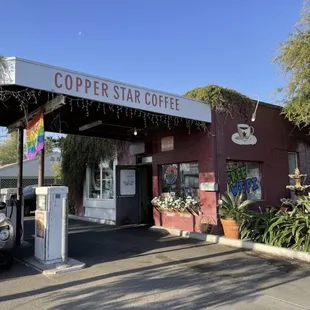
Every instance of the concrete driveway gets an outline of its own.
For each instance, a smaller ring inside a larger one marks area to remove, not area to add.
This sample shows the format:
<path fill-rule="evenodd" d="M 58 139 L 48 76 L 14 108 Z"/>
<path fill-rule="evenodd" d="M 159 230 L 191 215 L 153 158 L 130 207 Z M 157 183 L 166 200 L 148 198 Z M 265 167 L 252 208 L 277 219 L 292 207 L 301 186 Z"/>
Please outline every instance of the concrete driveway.
<path fill-rule="evenodd" d="M 23 310 L 44 309 L 159 309 L 232 309 L 310 309 L 309 287 L 310 283 L 310 270 L 309 266 L 259 256 L 233 248 L 165 235 L 148 231 L 146 227 L 115 227 L 77 221 L 70 221 L 69 256 L 87 263 L 85 270 L 54 276 L 45 276 L 18 262 L 11 271 L 0 274 L 0 309 L 19 309 Z M 33 219 L 27 219 L 25 229 L 26 239 L 31 240 L 34 227 Z"/>

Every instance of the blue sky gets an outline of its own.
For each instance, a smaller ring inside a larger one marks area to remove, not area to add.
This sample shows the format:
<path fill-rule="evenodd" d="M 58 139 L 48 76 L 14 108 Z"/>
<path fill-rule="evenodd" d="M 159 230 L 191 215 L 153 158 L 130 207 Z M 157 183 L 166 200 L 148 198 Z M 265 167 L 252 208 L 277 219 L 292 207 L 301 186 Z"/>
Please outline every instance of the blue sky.
<path fill-rule="evenodd" d="M 274 103 L 274 92 L 284 81 L 278 74 L 279 68 L 272 63 L 279 42 L 286 39 L 297 21 L 302 7 L 302 0 L 149 0 L 74 0 L 57 0 L 49 1 L 35 0 L 23 1 L 11 0 L 1 2 L 1 39 L 0 54 L 7 56 L 18 56 L 108 78 L 178 94 L 182 94 L 197 86 L 203 86 L 211 83 L 232 88 L 252 97 L 260 96 L 260 100 Z"/>

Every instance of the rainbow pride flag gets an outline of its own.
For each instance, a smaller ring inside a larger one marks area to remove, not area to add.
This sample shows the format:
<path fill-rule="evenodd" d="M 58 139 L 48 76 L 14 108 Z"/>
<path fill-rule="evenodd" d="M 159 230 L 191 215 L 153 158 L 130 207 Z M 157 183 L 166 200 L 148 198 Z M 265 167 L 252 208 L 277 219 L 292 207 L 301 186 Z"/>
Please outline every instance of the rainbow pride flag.
<path fill-rule="evenodd" d="M 44 148 L 45 140 L 44 123 L 43 110 L 41 110 L 28 124 L 26 130 L 26 134 L 27 142 L 26 140 L 27 148 L 27 156 L 26 154 L 27 159 L 31 159 L 35 158 L 38 153 Z"/>

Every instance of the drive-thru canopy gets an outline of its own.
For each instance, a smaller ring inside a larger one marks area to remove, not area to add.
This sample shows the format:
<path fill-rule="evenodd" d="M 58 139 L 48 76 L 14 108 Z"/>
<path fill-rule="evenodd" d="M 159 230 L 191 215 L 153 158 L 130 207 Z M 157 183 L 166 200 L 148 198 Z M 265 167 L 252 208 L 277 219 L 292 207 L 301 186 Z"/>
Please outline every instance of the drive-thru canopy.
<path fill-rule="evenodd" d="M 45 131 L 95 136 L 125 140 L 139 139 L 139 135 L 156 130 L 159 126 L 164 125 L 170 129 L 176 126 L 205 128 L 206 124 L 211 122 L 211 110 L 209 105 L 203 102 L 180 96 L 139 87 L 48 65 L 14 57 L 15 58 L 6 58 L 5 72 L 1 75 L 0 84 L 0 125 L 11 129 L 23 127 L 40 109 L 44 108 Z"/>

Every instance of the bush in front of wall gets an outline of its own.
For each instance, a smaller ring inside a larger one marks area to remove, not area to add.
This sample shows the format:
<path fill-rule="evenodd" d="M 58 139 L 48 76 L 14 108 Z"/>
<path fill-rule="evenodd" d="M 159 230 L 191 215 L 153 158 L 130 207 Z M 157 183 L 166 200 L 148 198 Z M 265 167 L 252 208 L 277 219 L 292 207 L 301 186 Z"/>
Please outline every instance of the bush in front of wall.
<path fill-rule="evenodd" d="M 306 196 L 297 199 L 297 204 L 293 206 L 293 211 L 282 211 L 278 212 L 275 218 L 271 220 L 270 226 L 266 230 L 264 237 L 268 240 L 270 245 L 289 248 L 294 249 L 301 251 L 310 252 L 310 198 Z"/>
<path fill-rule="evenodd" d="M 247 211 L 243 218 L 243 222 L 240 226 L 241 239 L 245 240 L 249 240 L 253 242 L 258 242 L 280 247 L 294 249 L 300 251 L 310 252 L 310 198 L 306 196 L 298 199 L 297 202 L 291 201 L 291 211 L 282 208 L 268 207 L 263 211 L 261 209 L 258 211 Z M 290 200 L 286 200 L 286 205 L 290 204 Z"/>
<path fill-rule="evenodd" d="M 244 214 L 244 219 L 240 227 L 240 231 L 241 239 L 245 240 L 249 240 L 253 242 L 264 243 L 269 243 L 268 236 L 264 234 L 266 233 L 267 227 L 268 229 L 272 221 L 276 216 L 280 209 L 272 206 L 268 206 L 263 210 L 259 207 L 259 211 L 249 210 Z"/>

